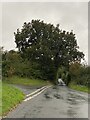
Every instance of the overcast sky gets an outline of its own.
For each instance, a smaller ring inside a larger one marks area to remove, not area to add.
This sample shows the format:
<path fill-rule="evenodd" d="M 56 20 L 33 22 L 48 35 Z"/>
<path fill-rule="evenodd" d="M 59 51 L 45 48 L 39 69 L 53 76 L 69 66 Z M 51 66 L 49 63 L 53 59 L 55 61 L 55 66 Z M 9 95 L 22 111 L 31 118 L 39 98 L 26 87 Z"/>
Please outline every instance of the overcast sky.
<path fill-rule="evenodd" d="M 3 3 L 2 16 L 2 45 L 3 45 L 5 50 L 8 50 L 15 49 L 16 44 L 15 46 L 14 32 L 15 32 L 17 28 L 21 28 L 24 22 L 28 22 L 32 20 L 33 19 L 37 19 L 44 20 L 44 22 L 51 23 L 55 25 L 59 23 L 60 25 L 60 29 L 64 30 L 69 31 L 73 30 L 76 35 L 78 45 L 79 45 L 81 51 L 84 52 L 87 63 L 88 61 L 88 3 L 82 2 L 71 2 L 73 3 L 67 2 L 49 2 L 45 3 L 43 2 L 25 3 L 11 3 L 7 2 L 9 3 Z"/>

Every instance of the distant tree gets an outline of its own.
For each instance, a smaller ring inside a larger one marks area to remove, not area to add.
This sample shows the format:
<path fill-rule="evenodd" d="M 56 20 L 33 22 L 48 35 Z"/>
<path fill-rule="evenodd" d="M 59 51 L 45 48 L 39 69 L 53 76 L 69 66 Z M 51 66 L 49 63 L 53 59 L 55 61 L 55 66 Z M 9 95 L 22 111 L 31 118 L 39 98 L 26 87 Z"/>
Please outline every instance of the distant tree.
<path fill-rule="evenodd" d="M 9 77 L 13 75 L 14 74 L 16 70 L 19 66 L 18 61 L 20 64 L 20 55 L 18 54 L 19 53 L 13 50 L 8 51 L 10 52 L 5 51 L 4 53 L 3 51 L 2 58 L 2 72 L 3 76 L 9 76 Z M 18 65 L 18 66 L 17 67 L 17 65 Z"/>
<path fill-rule="evenodd" d="M 78 62 L 73 62 L 75 63 L 71 63 L 69 69 L 70 74 L 74 77 L 79 76 L 81 71 L 80 70 L 82 65 Z"/>
<path fill-rule="evenodd" d="M 37 78 L 42 78 L 42 75 L 39 69 L 38 70 L 39 66 L 38 63 L 32 62 L 32 63 L 26 59 L 23 59 L 18 51 L 15 51 L 11 50 L 7 52 L 3 52 L 2 57 L 2 73 L 3 77 L 13 77 L 11 76 L 16 75 L 22 77 Z"/>
<path fill-rule="evenodd" d="M 58 69 L 61 65 L 67 67 L 67 68 L 69 67 L 69 63 L 73 61 L 73 62 L 77 60 L 80 61 L 83 57 L 84 59 L 84 54 L 78 50 L 77 41 L 73 32 L 74 31 L 69 32 L 63 31 L 59 29 L 59 24 L 55 27 L 54 25 L 45 23 L 43 21 L 37 20 L 32 20 L 30 24 L 30 22 L 28 23 L 25 22 L 21 30 L 17 29 L 17 32 L 13 34 L 15 34 L 15 42 L 19 51 L 23 57 L 23 58 L 27 58 L 29 60 L 34 61 L 40 64 L 41 66 L 40 70 L 41 70 L 43 75 L 46 76 L 47 79 L 55 79 L 57 72 Z"/>

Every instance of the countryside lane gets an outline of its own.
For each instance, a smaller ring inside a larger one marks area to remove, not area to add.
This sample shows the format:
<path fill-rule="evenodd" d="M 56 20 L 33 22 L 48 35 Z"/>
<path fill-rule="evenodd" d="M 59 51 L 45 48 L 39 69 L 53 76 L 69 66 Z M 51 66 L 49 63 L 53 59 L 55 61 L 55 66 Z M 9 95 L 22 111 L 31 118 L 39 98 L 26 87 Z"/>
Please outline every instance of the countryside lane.
<path fill-rule="evenodd" d="M 18 107 L 8 114 L 6 118 L 88 118 L 88 94 L 80 92 L 75 91 L 70 89 L 65 86 L 52 86 L 52 87 L 45 90 L 44 92 L 32 99 L 27 101 L 23 101 Z"/>

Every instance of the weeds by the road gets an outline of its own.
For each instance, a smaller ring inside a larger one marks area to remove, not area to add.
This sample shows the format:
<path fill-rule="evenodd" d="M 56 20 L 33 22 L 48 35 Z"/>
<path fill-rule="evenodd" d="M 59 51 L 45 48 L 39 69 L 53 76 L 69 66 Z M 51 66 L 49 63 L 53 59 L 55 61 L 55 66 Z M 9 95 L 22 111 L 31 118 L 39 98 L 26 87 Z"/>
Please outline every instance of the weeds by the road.
<path fill-rule="evenodd" d="M 77 85 L 72 83 L 68 85 L 70 86 L 69 87 L 72 89 L 84 92 L 90 93 L 90 88 L 89 88 L 86 86 Z"/>
<path fill-rule="evenodd" d="M 37 79 L 24 78 L 15 76 L 14 76 L 10 78 L 5 78 L 4 81 L 5 83 L 14 84 L 24 85 L 33 86 L 41 86 L 50 84 L 50 82 L 48 81 Z"/>
<path fill-rule="evenodd" d="M 2 86 L 2 115 L 5 115 L 10 109 L 11 111 L 11 107 L 12 108 L 22 101 L 24 98 L 24 94 L 19 90 L 7 84 L 3 83 Z M 1 114 L 1 113 L 0 112 L 0 114 Z"/>

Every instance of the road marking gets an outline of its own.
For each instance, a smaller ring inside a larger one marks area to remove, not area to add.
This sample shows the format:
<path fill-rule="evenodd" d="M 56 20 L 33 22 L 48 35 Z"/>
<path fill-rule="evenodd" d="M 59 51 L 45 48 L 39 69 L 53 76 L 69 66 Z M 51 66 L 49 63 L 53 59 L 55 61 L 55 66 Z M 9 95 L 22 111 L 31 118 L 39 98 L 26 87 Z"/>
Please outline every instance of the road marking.
<path fill-rule="evenodd" d="M 25 96 L 27 97 L 31 96 L 36 93 L 40 91 L 46 87 L 47 86 L 45 86 L 41 88 Z"/>
<path fill-rule="evenodd" d="M 29 97 L 24 100 L 25 101 L 27 101 L 37 96 L 47 89 L 48 88 L 52 86 L 49 86 L 42 89 L 42 90 L 32 96 Z"/>

